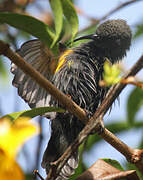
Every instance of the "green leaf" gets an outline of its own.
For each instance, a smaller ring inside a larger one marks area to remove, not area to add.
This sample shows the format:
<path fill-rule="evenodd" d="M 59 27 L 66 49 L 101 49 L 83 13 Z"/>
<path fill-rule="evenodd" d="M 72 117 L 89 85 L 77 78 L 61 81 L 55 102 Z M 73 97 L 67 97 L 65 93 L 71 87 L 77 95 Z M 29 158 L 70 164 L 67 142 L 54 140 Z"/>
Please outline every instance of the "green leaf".
<path fill-rule="evenodd" d="M 72 35 L 71 41 L 72 40 L 73 40 L 75 36 L 78 31 L 78 17 L 75 9 L 72 3 L 68 0 L 61 0 L 62 5 L 63 7 L 63 11 L 64 15 L 66 18 L 71 27 Z"/>
<path fill-rule="evenodd" d="M 120 82 L 121 78 L 119 76 L 120 74 L 120 70 L 118 65 L 117 64 L 111 65 L 107 59 L 104 64 L 104 71 L 103 78 L 107 86 L 109 86 Z"/>
<path fill-rule="evenodd" d="M 50 0 L 50 4 L 52 9 L 53 14 L 54 12 L 55 28 L 56 34 L 55 36 L 52 44 L 51 47 L 53 47 L 59 38 L 62 31 L 63 23 L 63 12 L 62 5 L 60 0 Z"/>
<path fill-rule="evenodd" d="M 26 180 L 33 180 L 33 176 L 35 175 L 32 174 L 25 174 L 25 176 Z"/>
<path fill-rule="evenodd" d="M 83 30 L 78 32 L 77 36 L 79 37 L 82 36 L 91 34 L 95 34 L 96 32 L 96 28 L 97 30 L 98 23 L 93 25 L 92 25 L 87 28 L 86 28 Z"/>
<path fill-rule="evenodd" d="M 127 169 L 130 170 L 136 170 L 137 174 L 140 178 L 139 180 L 143 180 L 143 176 L 141 172 L 136 166 L 137 165 L 133 164 L 127 162 L 126 165 Z"/>
<path fill-rule="evenodd" d="M 7 78 L 8 78 L 6 68 L 0 56 L 0 76 L 3 78 L 3 82 L 6 82 Z"/>
<path fill-rule="evenodd" d="M 132 124 L 134 122 L 135 118 L 136 115 L 140 108 L 143 104 L 143 90 L 141 90 L 141 89 L 137 87 L 133 89 L 133 90 L 130 94 L 128 98 L 127 105 L 127 118 L 129 123 Z"/>
<path fill-rule="evenodd" d="M 122 167 L 118 161 L 111 159 L 101 159 L 103 160 L 107 163 L 116 168 L 120 170 L 120 171 L 124 171 L 123 167 Z"/>
<path fill-rule="evenodd" d="M 29 117 L 33 118 L 37 116 L 42 115 L 49 112 L 65 112 L 65 110 L 57 107 L 40 107 L 38 108 L 34 108 L 30 110 L 22 111 L 9 114 L 8 114 L 3 117 L 7 117 L 10 118 L 12 120 L 17 119 L 19 117 L 23 117 L 21 116 L 25 117 Z"/>
<path fill-rule="evenodd" d="M 97 25 L 94 25 L 90 26 L 90 27 L 78 32 L 76 36 L 76 38 L 77 38 L 87 35 L 91 34 L 95 34 L 97 27 Z M 69 40 L 65 43 L 68 45 L 70 43 L 70 46 L 71 47 L 76 47 L 80 45 L 81 43 L 85 43 L 89 41 L 90 40 L 84 39 L 82 40 L 81 40 L 71 43 L 70 42 L 70 41 Z"/>
<path fill-rule="evenodd" d="M 15 13 L 3 12 L 4 13 L 0 13 L 0 23 L 6 23 L 16 28 L 24 31 L 29 33 L 34 36 L 38 38 L 42 41 L 43 41 L 49 48 L 52 42 L 55 37 L 54 33 L 52 31 L 48 25 L 37 19 L 31 16 L 24 15 Z"/>
<path fill-rule="evenodd" d="M 134 36 L 134 38 L 138 38 L 139 36 L 143 35 L 143 22 L 142 22 L 136 26 L 136 30 Z"/>
<path fill-rule="evenodd" d="M 143 149 L 143 136 L 142 136 L 139 144 L 138 149 Z"/>

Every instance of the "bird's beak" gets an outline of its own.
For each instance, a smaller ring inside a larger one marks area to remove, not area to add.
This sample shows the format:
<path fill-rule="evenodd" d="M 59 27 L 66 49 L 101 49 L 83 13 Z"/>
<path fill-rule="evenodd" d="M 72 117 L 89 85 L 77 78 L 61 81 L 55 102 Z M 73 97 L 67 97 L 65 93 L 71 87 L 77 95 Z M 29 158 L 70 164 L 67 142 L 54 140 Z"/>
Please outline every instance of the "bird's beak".
<path fill-rule="evenodd" d="M 98 36 L 96 34 L 93 34 L 84 36 L 78 38 L 73 41 L 74 42 L 81 40 L 88 39 L 95 40 Z"/>

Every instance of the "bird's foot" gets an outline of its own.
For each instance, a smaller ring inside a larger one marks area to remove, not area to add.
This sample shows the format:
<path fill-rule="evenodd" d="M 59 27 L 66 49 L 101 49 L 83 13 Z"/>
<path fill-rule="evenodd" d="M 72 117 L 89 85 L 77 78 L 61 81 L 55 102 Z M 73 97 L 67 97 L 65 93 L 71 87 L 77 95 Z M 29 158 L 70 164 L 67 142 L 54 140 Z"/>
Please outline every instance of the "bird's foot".
<path fill-rule="evenodd" d="M 90 119 L 93 115 L 94 114 L 89 111 L 85 109 L 84 110 L 88 119 Z"/>
<path fill-rule="evenodd" d="M 92 130 L 90 134 L 93 134 L 98 133 L 96 134 L 101 135 L 104 131 L 105 126 L 104 125 L 103 119 L 99 118 L 98 117 L 97 122 L 98 120 L 96 128 Z"/>
<path fill-rule="evenodd" d="M 103 120 L 102 119 L 99 123 L 98 127 L 96 131 L 97 134 L 100 135 L 104 132 L 104 128 L 105 128 Z"/>

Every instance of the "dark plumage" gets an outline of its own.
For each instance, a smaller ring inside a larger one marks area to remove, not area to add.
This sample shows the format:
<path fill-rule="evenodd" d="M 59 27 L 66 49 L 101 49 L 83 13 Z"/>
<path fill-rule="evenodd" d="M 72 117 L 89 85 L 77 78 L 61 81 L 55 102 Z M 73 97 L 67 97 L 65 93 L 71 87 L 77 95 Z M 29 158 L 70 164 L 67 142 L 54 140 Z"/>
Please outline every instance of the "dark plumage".
<path fill-rule="evenodd" d="M 124 20 L 109 20 L 100 25 L 97 29 L 96 34 L 85 36 L 77 39 L 74 41 L 85 39 L 91 39 L 89 42 L 81 44 L 80 46 L 73 49 L 69 51 L 65 51 L 59 60 L 59 65 L 62 59 L 64 59 L 64 63 L 56 68 L 54 75 L 47 72 L 46 60 L 49 64 L 50 58 L 46 59 L 46 55 L 42 61 L 43 48 L 39 49 L 43 45 L 37 40 L 29 42 L 34 46 L 29 48 L 29 50 L 26 50 L 26 46 L 28 46 L 28 42 L 19 50 L 19 54 L 26 60 L 33 64 L 33 66 L 45 76 L 52 81 L 55 86 L 60 90 L 71 97 L 73 101 L 88 112 L 94 113 L 99 105 L 102 101 L 106 94 L 108 89 L 99 86 L 99 80 L 102 79 L 103 70 L 103 66 L 107 57 L 111 63 L 115 63 L 126 55 L 126 51 L 129 49 L 131 42 L 131 32 L 129 27 Z M 43 157 L 42 165 L 48 173 L 50 162 L 57 160 L 64 152 L 68 146 L 72 143 L 84 126 L 85 125 L 69 112 L 64 113 L 55 113 L 51 122 L 52 134 L 46 150 Z M 23 74 L 21 70 L 17 69 L 16 65 L 13 65 L 12 71 L 15 75 L 13 83 L 19 90 L 19 95 L 21 96 L 29 103 L 31 107 L 35 107 L 51 105 L 52 106 L 59 106 L 59 103 L 49 95 L 48 95 L 46 91 L 34 83 L 30 78 Z M 56 179 L 67 179 L 74 171 L 74 170 L 78 165 L 78 154 L 76 150 L 73 155 L 68 161 L 61 171 L 60 176 Z M 45 65 L 41 66 L 43 62 Z"/>

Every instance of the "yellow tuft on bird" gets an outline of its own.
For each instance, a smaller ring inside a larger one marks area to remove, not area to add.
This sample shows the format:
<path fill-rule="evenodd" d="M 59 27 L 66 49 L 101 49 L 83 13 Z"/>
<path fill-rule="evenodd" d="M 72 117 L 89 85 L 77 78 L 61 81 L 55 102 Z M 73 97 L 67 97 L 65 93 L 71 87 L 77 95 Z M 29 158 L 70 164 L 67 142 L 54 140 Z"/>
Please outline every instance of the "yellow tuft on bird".
<path fill-rule="evenodd" d="M 69 50 L 65 51 L 61 57 L 59 59 L 57 67 L 55 71 L 55 73 L 63 66 L 66 61 L 66 56 L 67 56 L 72 53 L 73 53 L 73 50 Z"/>

